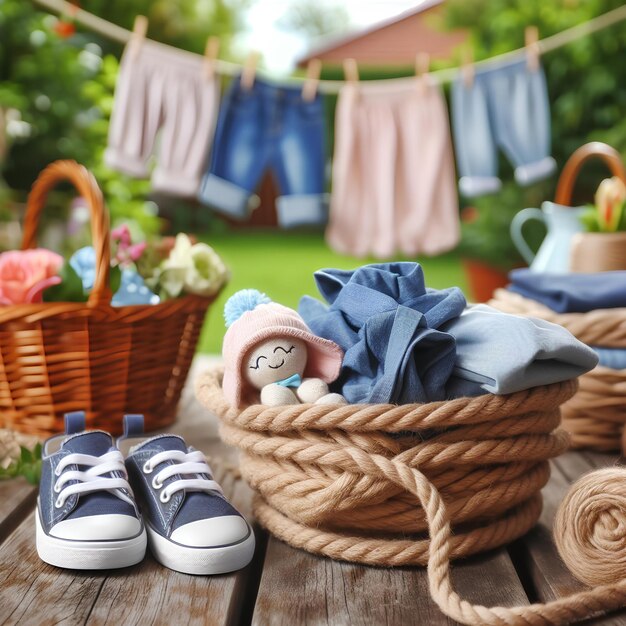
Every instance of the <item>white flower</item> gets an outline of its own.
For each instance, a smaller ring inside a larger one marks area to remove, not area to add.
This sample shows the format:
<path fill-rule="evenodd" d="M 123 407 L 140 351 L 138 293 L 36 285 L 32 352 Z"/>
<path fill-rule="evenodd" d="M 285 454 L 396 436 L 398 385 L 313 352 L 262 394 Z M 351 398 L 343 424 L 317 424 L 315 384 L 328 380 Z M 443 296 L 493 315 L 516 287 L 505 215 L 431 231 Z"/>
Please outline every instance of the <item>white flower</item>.
<path fill-rule="evenodd" d="M 37 444 L 37 437 L 22 434 L 9 429 L 0 429 L 0 468 L 7 469 L 11 464 L 19 459 L 21 452 L 21 445 L 31 450 Z"/>
<path fill-rule="evenodd" d="M 228 271 L 221 259 L 211 247 L 204 243 L 192 244 L 188 236 L 184 234 L 177 234 L 175 245 L 168 258 L 163 262 L 161 267 L 160 284 L 169 297 L 178 297 L 182 291 L 203 296 L 209 296 L 217 293 L 228 278 Z"/>

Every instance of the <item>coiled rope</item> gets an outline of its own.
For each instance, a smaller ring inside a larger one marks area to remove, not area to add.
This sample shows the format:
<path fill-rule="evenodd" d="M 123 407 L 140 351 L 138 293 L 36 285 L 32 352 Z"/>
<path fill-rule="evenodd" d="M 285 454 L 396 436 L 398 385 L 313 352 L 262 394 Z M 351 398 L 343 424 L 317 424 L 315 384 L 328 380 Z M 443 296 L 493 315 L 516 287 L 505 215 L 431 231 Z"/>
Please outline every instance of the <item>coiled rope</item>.
<path fill-rule="evenodd" d="M 425 405 L 351 405 L 338 407 L 307 405 L 272 407 L 254 405 L 237 412 L 226 403 L 221 392 L 221 368 L 215 368 L 198 377 L 196 389 L 199 400 L 222 419 L 222 439 L 240 448 L 242 476 L 256 489 L 255 518 L 278 538 L 298 548 L 338 559 L 374 565 L 427 565 L 431 596 L 446 615 L 465 624 L 529 626 L 568 624 L 626 605 L 626 483 L 624 470 L 616 468 L 593 472 L 575 484 L 562 504 L 555 523 L 556 547 L 571 570 L 583 582 L 602 585 L 550 603 L 510 608 L 477 606 L 464 600 L 451 588 L 450 559 L 488 550 L 521 536 L 535 524 L 541 511 L 540 490 L 549 477 L 548 460 L 567 449 L 568 436 L 558 429 L 559 406 L 577 391 L 573 380 L 505 396 L 488 395 Z"/>

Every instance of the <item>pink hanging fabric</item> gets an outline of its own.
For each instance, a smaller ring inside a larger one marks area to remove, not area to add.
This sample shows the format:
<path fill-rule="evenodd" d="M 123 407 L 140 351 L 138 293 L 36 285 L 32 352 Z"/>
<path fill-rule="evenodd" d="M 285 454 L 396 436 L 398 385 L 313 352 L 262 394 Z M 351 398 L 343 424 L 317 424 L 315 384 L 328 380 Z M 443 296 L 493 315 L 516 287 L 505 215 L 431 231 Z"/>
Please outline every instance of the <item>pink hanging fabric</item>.
<path fill-rule="evenodd" d="M 213 137 L 219 104 L 219 77 L 206 77 L 202 57 L 164 47 L 149 41 L 142 41 L 138 52 L 129 44 L 122 58 L 116 89 L 105 160 L 109 167 L 136 177 L 148 177 L 150 173 L 149 162 L 153 153 L 157 151 L 157 164 L 152 174 L 152 185 L 155 190 L 178 195 L 194 196 L 198 190 Z"/>
<path fill-rule="evenodd" d="M 326 235 L 329 244 L 335 251 L 360 257 L 390 258 L 399 253 L 412 257 L 420 254 L 435 255 L 456 247 L 460 237 L 458 198 L 447 110 L 444 97 L 439 87 L 424 77 L 409 86 L 369 86 L 365 84 L 347 84 L 340 93 L 336 114 L 335 149 L 329 226 Z"/>

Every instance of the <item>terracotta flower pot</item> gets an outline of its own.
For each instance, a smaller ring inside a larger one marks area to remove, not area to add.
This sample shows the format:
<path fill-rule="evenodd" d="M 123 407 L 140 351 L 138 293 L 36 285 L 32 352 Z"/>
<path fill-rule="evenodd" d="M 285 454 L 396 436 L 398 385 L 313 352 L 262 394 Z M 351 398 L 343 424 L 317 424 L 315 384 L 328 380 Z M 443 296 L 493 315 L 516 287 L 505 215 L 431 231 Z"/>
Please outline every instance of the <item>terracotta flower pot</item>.
<path fill-rule="evenodd" d="M 587 272 L 585 273 L 619 270 L 626 270 L 626 232 L 606 233 L 595 233 L 578 233 L 573 237 L 570 254 L 570 269 L 574 272 Z"/>
<path fill-rule="evenodd" d="M 509 282 L 508 273 L 504 271 L 477 260 L 465 258 L 461 260 L 466 275 L 471 297 L 473 302 L 486 302 L 491 299 L 494 291 L 499 288 L 505 287 Z"/>

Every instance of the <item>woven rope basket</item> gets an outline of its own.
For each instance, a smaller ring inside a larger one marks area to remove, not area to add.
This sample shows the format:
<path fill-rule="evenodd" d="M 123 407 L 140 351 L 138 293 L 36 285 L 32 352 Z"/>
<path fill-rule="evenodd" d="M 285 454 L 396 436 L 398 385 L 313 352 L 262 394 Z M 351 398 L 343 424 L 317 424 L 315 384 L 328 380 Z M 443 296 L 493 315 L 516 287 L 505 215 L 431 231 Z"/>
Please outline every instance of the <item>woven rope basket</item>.
<path fill-rule="evenodd" d="M 445 502 L 453 525 L 452 556 L 456 558 L 502 546 L 526 533 L 536 522 L 542 509 L 540 491 L 549 478 L 549 460 L 568 448 L 568 434 L 559 429 L 560 405 L 576 392 L 575 380 L 504 396 L 488 395 L 427 404 L 387 405 L 294 405 L 279 407 L 252 405 L 240 411 L 230 408 L 221 391 L 222 368 L 213 368 L 196 379 L 197 398 L 221 419 L 220 433 L 224 441 L 241 449 L 241 474 L 255 491 L 255 518 L 271 532 L 293 546 L 337 559 L 382 566 L 425 565 L 428 558 L 427 522 L 415 492 L 413 467 L 418 469 L 437 487 Z"/>
<path fill-rule="evenodd" d="M 572 448 L 587 448 L 606 452 L 620 450 L 622 434 L 626 420 L 626 370 L 614 370 L 598 365 L 594 370 L 580 377 L 580 387 L 578 393 L 562 407 L 563 427 L 572 434 Z M 497 290 L 489 304 L 505 312 L 540 318 L 562 325 L 580 340 L 592 346 L 626 349 L 626 308 L 595 310 L 588 313 L 575 313 L 559 314 L 538 302 L 504 290 Z M 570 205 L 576 178 L 583 164 L 592 159 L 601 159 L 614 175 L 626 182 L 626 171 L 617 152 L 608 145 L 598 142 L 592 142 L 576 150 L 565 166 L 558 182 L 555 202 L 562 205 Z M 579 258 L 577 264 L 582 264 Z"/>
<path fill-rule="evenodd" d="M 608 452 L 621 449 L 622 432 L 626 423 L 626 370 L 613 370 L 600 365 L 579 378 L 579 392 L 562 407 L 562 425 L 571 435 L 573 448 L 580 449 L 585 448 Z M 540 303 L 505 290 L 497 290 L 489 304 L 504 312 L 539 318 L 562 325 L 587 345 L 626 349 L 626 308 L 599 310 L 583 313 L 558 314 Z"/>
<path fill-rule="evenodd" d="M 96 254 L 96 275 L 93 289 L 87 303 L 49 303 L 0 306 L 0 426 L 39 435 L 62 431 L 63 413 L 85 409 L 89 426 L 119 433 L 122 413 L 143 412 L 148 429 L 161 428 L 173 421 L 181 391 L 186 379 L 207 308 L 212 299 L 194 296 L 170 300 L 157 305 L 112 307 L 109 280 L 110 257 L 109 218 L 100 190 L 93 176 L 83 167 L 72 161 L 58 161 L 44 169 L 34 184 L 28 199 L 24 226 L 23 249 L 35 248 L 37 225 L 49 191 L 61 181 L 70 181 L 90 207 L 93 243 Z"/>

